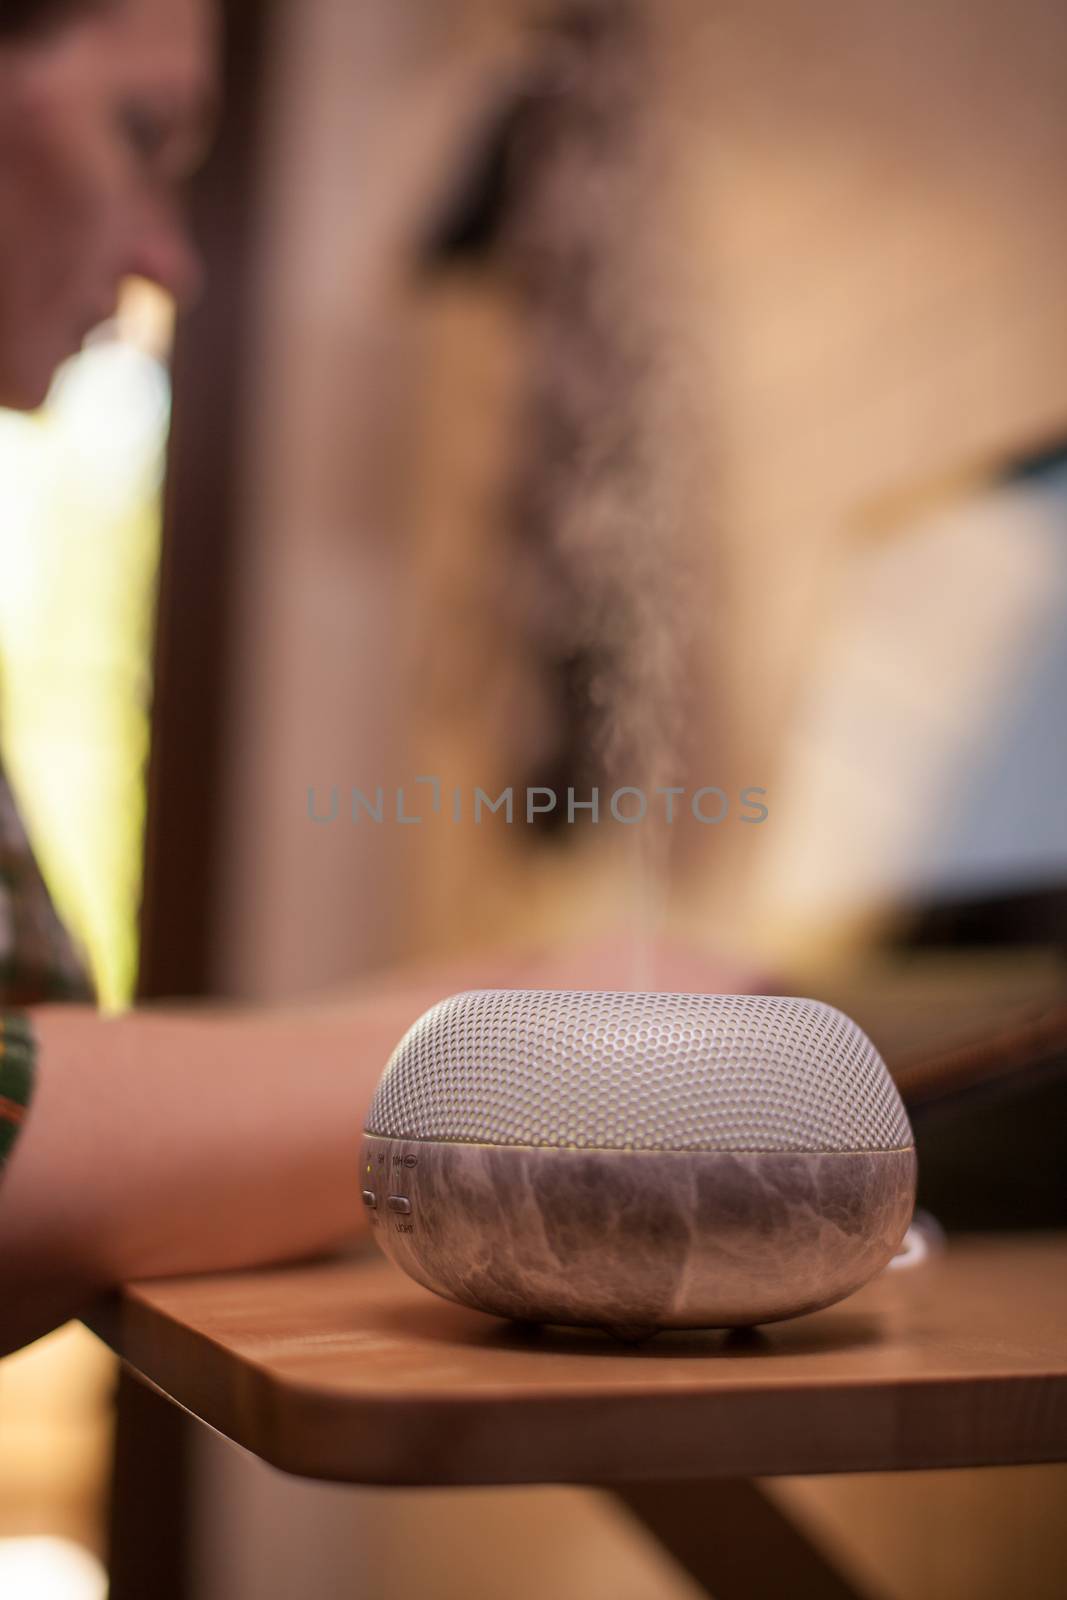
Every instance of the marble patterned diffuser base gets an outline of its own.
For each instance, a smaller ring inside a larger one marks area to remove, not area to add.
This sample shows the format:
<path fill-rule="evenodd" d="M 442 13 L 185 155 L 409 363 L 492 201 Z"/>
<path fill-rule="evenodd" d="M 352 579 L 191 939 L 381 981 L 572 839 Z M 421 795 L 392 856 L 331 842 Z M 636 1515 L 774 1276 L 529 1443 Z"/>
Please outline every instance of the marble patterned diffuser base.
<path fill-rule="evenodd" d="M 387 1066 L 368 1115 L 360 1160 L 363 1201 L 382 1249 L 417 1282 L 450 1300 L 517 1321 L 598 1325 L 627 1338 L 663 1329 L 747 1326 L 802 1314 L 841 1299 L 872 1278 L 894 1255 L 912 1217 L 916 1176 L 915 1150 L 907 1116 L 886 1067 L 863 1031 L 842 1013 L 811 999 L 756 996 L 485 990 L 459 994 L 434 1006 L 404 1036 Z"/>

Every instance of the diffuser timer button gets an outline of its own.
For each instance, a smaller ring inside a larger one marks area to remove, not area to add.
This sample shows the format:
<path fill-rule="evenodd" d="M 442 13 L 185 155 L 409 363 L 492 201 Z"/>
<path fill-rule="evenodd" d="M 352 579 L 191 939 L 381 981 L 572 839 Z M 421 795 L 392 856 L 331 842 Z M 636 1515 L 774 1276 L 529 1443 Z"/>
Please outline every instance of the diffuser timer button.
<path fill-rule="evenodd" d="M 365 1188 L 362 1192 L 362 1200 L 364 1205 L 370 1209 L 376 1209 L 378 1204 L 376 1192 Z"/>
<path fill-rule="evenodd" d="M 399 1195 L 391 1195 L 387 1197 L 387 1205 L 391 1211 L 402 1214 L 410 1214 L 411 1210 L 411 1202 L 407 1197 Z"/>

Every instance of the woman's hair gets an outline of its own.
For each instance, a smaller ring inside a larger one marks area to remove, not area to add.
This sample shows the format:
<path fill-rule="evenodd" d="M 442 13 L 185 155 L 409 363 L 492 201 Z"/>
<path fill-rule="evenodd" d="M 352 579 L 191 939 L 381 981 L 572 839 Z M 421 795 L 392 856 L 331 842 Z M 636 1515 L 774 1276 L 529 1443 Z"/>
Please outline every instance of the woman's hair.
<path fill-rule="evenodd" d="M 58 25 L 76 14 L 98 8 L 103 0 L 0 0 L 0 39 L 7 39 L 36 34 Z"/>

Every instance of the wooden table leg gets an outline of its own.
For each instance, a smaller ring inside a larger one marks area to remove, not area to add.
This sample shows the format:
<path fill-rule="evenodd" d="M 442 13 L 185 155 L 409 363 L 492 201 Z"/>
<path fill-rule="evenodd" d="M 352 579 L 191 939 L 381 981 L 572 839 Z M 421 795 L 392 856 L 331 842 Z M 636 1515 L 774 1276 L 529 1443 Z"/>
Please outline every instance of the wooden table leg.
<path fill-rule="evenodd" d="M 189 1482 L 191 1433 L 195 1425 L 190 1417 L 123 1366 L 118 1380 L 116 1425 L 109 1524 L 109 1600 L 191 1600 L 189 1561 Z"/>
<path fill-rule="evenodd" d="M 650 1530 L 683 1568 L 718 1600 L 765 1600 L 771 1596 L 792 1600 L 875 1600 L 868 1590 L 863 1593 L 840 1576 L 826 1558 L 754 1482 L 737 1479 L 714 1479 L 696 1482 L 626 1484 L 612 1490 L 617 1499 Z"/>

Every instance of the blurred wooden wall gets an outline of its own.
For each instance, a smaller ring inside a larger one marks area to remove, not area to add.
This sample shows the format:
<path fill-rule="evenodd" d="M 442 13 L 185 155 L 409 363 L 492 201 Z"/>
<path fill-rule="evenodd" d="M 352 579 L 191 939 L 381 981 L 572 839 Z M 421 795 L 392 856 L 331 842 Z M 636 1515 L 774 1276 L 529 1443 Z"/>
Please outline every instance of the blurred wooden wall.
<path fill-rule="evenodd" d="M 349 826 L 342 813 L 350 785 L 394 787 L 433 771 L 467 786 L 509 782 L 525 740 L 533 773 L 543 734 L 506 604 L 509 549 L 498 522 L 522 439 L 522 350 L 508 278 L 489 267 L 432 276 L 418 271 L 419 242 L 535 51 L 516 19 L 547 7 L 475 4 L 336 7 L 319 0 L 288 16 L 274 66 L 267 188 L 256 238 L 254 412 L 245 440 L 234 658 L 225 740 L 221 913 L 213 937 L 220 986 L 244 994 L 296 993 L 394 957 L 616 914 L 621 888 L 606 830 L 569 851 L 531 849 L 521 830 Z M 656 454 L 677 464 L 676 521 L 699 575 L 691 596 L 702 644 L 689 747 L 672 782 L 774 786 L 783 728 L 802 688 L 813 639 L 832 614 L 843 557 L 894 505 L 980 473 L 1061 436 L 1067 424 L 1067 237 L 1057 190 L 1066 157 L 1064 8 L 1036 0 L 1009 14 L 997 5 L 910 1 L 888 13 L 821 0 L 805 9 L 668 2 L 645 8 L 643 70 L 659 166 L 635 189 L 634 250 L 655 235 L 669 362 L 685 399 Z M 691 929 L 755 948 L 774 915 L 773 885 L 759 875 L 767 831 L 731 826 L 675 837 L 673 907 Z M 324 800 L 341 787 L 342 819 L 326 828 L 308 821 L 308 788 Z"/>
<path fill-rule="evenodd" d="M 1057 198 L 1067 157 L 1067 10 L 1055 0 L 1031 0 L 1011 9 L 989 0 L 908 0 L 889 8 L 824 0 L 796 8 L 766 0 L 709 7 L 673 0 L 662 13 L 677 153 L 678 256 L 693 317 L 694 357 L 707 373 L 708 496 L 715 502 L 722 595 L 710 600 L 717 641 L 716 684 L 728 722 L 729 755 L 747 781 L 776 782 L 783 730 L 802 696 L 811 654 L 834 611 L 846 559 L 858 540 L 882 533 L 896 510 L 1024 457 L 1067 434 L 1067 218 Z M 694 917 L 708 909 L 757 940 L 775 919 L 774 880 L 761 872 L 766 838 L 757 831 L 694 883 Z"/>

